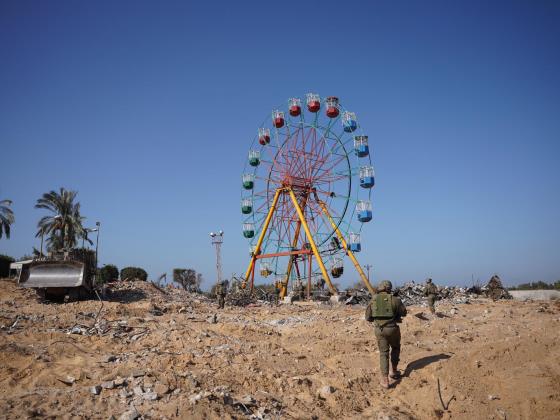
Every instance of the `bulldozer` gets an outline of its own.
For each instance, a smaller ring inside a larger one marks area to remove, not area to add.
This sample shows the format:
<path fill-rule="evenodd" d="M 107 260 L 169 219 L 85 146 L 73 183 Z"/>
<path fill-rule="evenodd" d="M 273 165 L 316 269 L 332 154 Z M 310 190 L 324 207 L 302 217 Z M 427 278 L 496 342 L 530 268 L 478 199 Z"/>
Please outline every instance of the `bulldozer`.
<path fill-rule="evenodd" d="M 95 270 L 95 252 L 84 248 L 80 248 L 57 252 L 51 252 L 46 256 L 41 256 L 22 266 L 18 279 L 18 283 L 20 287 L 36 289 L 40 296 L 49 300 L 63 300 L 67 302 L 89 297 L 94 290 Z"/>

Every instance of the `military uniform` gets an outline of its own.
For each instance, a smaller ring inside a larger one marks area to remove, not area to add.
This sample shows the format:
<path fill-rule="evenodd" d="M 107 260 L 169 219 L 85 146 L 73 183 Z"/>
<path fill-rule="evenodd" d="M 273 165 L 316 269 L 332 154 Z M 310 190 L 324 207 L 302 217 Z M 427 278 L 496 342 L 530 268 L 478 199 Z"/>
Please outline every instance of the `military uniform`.
<path fill-rule="evenodd" d="M 436 286 L 433 284 L 431 279 L 428 279 L 424 292 L 425 296 L 427 296 L 428 300 L 428 305 L 431 313 L 435 315 L 435 303 L 437 299 L 438 290 Z"/>
<path fill-rule="evenodd" d="M 281 292 L 281 285 L 277 283 L 275 285 L 275 290 L 274 301 L 275 305 L 277 305 L 279 304 L 279 300 Z"/>
<path fill-rule="evenodd" d="M 223 309 L 225 307 L 225 303 L 226 289 L 221 283 L 216 286 L 215 292 L 217 296 L 218 300 L 218 307 L 219 309 Z"/>
<path fill-rule="evenodd" d="M 299 297 L 300 301 L 304 301 L 305 299 L 305 286 L 302 284 L 301 283 L 299 290 Z"/>
<path fill-rule="evenodd" d="M 400 357 L 400 342 L 401 338 L 400 329 L 398 324 L 407 313 L 406 308 L 400 299 L 394 296 L 390 293 L 392 286 L 390 282 L 386 281 L 381 283 L 377 293 L 373 295 L 371 300 L 366 309 L 365 320 L 374 323 L 374 330 L 377 340 L 380 357 L 381 383 L 383 387 L 388 388 L 389 384 L 388 376 L 391 374 L 391 378 L 395 379 L 399 376 L 397 368 Z M 391 371 L 389 368 L 389 357 L 391 361 Z"/>

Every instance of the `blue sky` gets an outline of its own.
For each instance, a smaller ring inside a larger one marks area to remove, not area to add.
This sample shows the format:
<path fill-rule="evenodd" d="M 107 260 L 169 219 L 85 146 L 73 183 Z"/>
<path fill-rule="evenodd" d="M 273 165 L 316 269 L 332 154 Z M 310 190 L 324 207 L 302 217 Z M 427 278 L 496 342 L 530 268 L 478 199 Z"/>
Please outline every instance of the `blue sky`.
<path fill-rule="evenodd" d="M 442 284 L 470 284 L 472 276 L 485 280 L 497 272 L 509 284 L 535 280 L 554 281 L 560 279 L 560 48 L 560 3 L 553 1 L 461 1 L 283 2 L 274 7 L 272 2 L 52 2 L 6 1 L 0 2 L 0 198 L 12 198 L 16 219 L 10 240 L 0 239 L 0 252 L 16 256 L 31 252 L 37 222 L 43 213 L 32 206 L 42 193 L 63 186 L 77 191 L 88 226 L 101 220 L 100 263 L 144 266 L 152 278 L 175 267 L 192 267 L 203 273 L 207 285 L 214 280 L 214 255 L 208 234 L 211 230 L 224 229 L 223 263 L 226 275 L 245 271 L 249 248 L 241 234 L 240 176 L 256 128 L 275 105 L 310 91 L 339 96 L 346 107 L 356 111 L 373 147 L 377 181 L 374 197 L 374 219 L 365 230 L 360 262 L 373 264 L 375 281 L 387 278 L 397 283 L 429 277 Z M 358 276 L 346 273 L 342 284 L 352 283 Z"/>

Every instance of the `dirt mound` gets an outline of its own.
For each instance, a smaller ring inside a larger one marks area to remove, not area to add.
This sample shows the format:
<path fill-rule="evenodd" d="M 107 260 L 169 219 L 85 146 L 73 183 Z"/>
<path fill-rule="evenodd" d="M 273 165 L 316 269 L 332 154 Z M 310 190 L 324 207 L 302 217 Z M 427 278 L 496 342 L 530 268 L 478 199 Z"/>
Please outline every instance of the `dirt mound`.
<path fill-rule="evenodd" d="M 112 297 L 102 303 L 96 299 L 65 304 L 42 303 L 28 290 L 18 289 L 12 282 L 0 280 L 0 407 L 3 418 L 42 416 L 105 418 L 177 418 L 416 418 L 536 418 L 551 419 L 560 417 L 560 335 L 560 309 L 556 304 L 481 300 L 468 305 L 439 304 L 440 317 L 432 318 L 418 307 L 409 307 L 410 314 L 402 324 L 403 347 L 401 365 L 403 377 L 394 389 L 383 391 L 378 385 L 378 356 L 372 327 L 363 320 L 363 308 L 343 305 L 335 306 L 307 303 L 243 308 L 229 307 L 218 313 L 215 304 L 200 295 L 191 295 L 178 289 L 161 291 L 144 281 L 114 286 Z M 448 411 L 443 409 L 438 390 L 438 379 L 443 403 L 449 403 Z M 137 297 L 127 300 L 128 292 Z"/>

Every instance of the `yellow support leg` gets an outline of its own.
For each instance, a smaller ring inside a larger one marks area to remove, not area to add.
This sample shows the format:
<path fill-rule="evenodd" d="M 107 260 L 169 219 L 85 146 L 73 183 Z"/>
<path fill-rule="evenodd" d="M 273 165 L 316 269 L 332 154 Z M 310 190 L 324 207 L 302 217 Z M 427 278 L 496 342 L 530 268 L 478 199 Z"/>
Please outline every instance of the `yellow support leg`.
<path fill-rule="evenodd" d="M 251 259 L 247 270 L 245 274 L 243 283 L 242 284 L 242 288 L 245 288 L 246 283 L 249 279 L 249 276 L 254 269 L 254 265 L 256 260 L 256 256 L 260 253 L 260 249 L 269 225 L 273 214 L 276 208 L 277 203 L 282 189 L 280 188 L 276 190 L 273 201 L 266 218 L 257 243 L 255 250 Z"/>
<path fill-rule="evenodd" d="M 347 243 L 338 228 L 338 227 L 330 215 L 324 202 L 322 201 L 316 196 L 315 197 L 324 213 L 328 219 L 331 225 L 335 231 L 339 239 L 347 253 L 357 270 L 363 282 L 366 286 L 369 291 L 372 295 L 376 293 L 376 289 L 371 285 L 361 266 L 348 246 Z"/>
<path fill-rule="evenodd" d="M 296 197 L 292 189 L 288 189 L 292 201 L 302 225 L 303 225 L 306 235 L 306 236 L 309 241 L 316 259 L 320 267 L 323 276 L 327 282 L 329 288 L 334 295 L 338 295 L 338 292 L 332 283 L 323 262 L 311 233 L 298 202 Z"/>
<path fill-rule="evenodd" d="M 286 279 L 283 285 L 280 297 L 284 298 L 286 295 L 293 264 L 296 256 L 291 254 L 289 262 Z M 296 247 L 301 229 L 301 221 L 298 220 L 295 232 L 294 239 L 292 243 L 292 249 Z M 303 203 L 303 208 L 305 208 L 307 202 L 308 196 L 307 194 Z"/>

